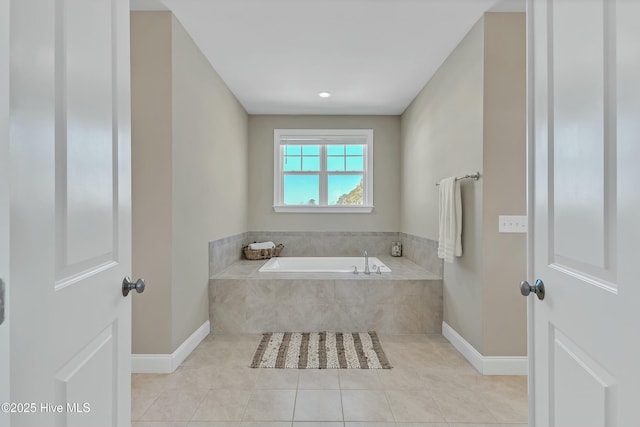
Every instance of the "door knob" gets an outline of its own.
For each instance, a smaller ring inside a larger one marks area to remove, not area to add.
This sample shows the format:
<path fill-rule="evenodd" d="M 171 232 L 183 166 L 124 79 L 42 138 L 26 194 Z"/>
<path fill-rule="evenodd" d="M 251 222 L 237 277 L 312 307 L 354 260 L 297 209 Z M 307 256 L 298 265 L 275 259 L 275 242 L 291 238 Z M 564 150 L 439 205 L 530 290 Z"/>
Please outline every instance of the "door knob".
<path fill-rule="evenodd" d="M 122 283 L 122 293 L 125 298 L 128 295 L 130 291 L 134 290 L 138 293 L 142 293 L 144 291 L 146 284 L 144 278 L 139 278 L 134 284 L 131 280 L 127 275 L 124 279 Z"/>
<path fill-rule="evenodd" d="M 521 281 L 520 286 L 521 293 L 523 296 L 527 296 L 532 292 L 537 295 L 539 300 L 543 300 L 545 296 L 545 289 L 544 284 L 541 279 L 537 279 L 534 285 L 532 286 L 526 281 Z"/>

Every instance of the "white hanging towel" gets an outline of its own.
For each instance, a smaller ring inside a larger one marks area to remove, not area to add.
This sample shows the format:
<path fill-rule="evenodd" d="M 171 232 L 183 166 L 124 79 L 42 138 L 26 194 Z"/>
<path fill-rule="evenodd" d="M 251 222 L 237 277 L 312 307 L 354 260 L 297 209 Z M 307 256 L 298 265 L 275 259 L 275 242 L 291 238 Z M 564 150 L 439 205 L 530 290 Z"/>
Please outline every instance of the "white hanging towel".
<path fill-rule="evenodd" d="M 462 222 L 462 206 L 460 188 L 460 184 L 455 177 L 449 177 L 440 181 L 439 190 L 439 230 L 438 257 L 449 263 L 453 263 L 453 256 L 462 256 L 462 244 L 461 240 Z"/>

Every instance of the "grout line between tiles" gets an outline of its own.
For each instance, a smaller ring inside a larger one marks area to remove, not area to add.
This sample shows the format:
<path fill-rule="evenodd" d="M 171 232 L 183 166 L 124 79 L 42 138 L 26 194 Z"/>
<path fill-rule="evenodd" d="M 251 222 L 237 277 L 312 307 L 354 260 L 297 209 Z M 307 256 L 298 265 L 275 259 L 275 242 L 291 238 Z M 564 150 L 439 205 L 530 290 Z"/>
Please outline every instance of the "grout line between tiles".
<path fill-rule="evenodd" d="M 342 423 L 344 427 L 346 420 L 345 422 L 344 405 L 342 391 L 342 381 L 340 376 L 338 372 L 337 378 L 338 376 L 338 383 L 340 394 L 341 407 L 342 417 Z"/>
<path fill-rule="evenodd" d="M 300 373 L 299 371 L 297 377 L 296 381 L 296 385 L 294 401 L 294 406 L 292 415 L 291 426 L 292 427 L 295 420 L 295 416 L 297 407 L 297 401 L 299 388 L 300 378 Z"/>
<path fill-rule="evenodd" d="M 196 407 L 193 413 L 190 418 L 187 422 L 187 425 L 193 421 L 195 416 L 198 411 L 209 393 L 210 393 L 211 389 L 207 389 L 207 390 L 204 394 L 201 399 L 196 406 Z"/>

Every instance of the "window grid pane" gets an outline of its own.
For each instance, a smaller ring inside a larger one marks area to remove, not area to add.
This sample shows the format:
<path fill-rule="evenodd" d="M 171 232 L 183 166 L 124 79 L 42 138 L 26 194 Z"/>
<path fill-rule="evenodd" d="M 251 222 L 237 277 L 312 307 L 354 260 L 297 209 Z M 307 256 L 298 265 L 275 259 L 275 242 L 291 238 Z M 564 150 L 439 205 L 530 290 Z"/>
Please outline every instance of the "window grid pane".
<path fill-rule="evenodd" d="M 302 156 L 302 171 L 319 171 L 321 170 L 320 165 L 320 156 Z"/>
<path fill-rule="evenodd" d="M 306 146 L 302 146 L 302 154 L 305 155 L 310 155 L 319 156 L 320 154 L 320 146 L 316 145 L 304 145 Z"/>
<path fill-rule="evenodd" d="M 301 157 L 299 156 L 284 156 L 283 169 L 285 171 L 300 171 L 301 169 Z"/>
<path fill-rule="evenodd" d="M 334 175 L 328 174 L 328 205 L 363 205 L 363 174 L 346 174 Z"/>
<path fill-rule="evenodd" d="M 345 152 L 345 146 L 343 145 L 327 145 L 327 154 L 330 156 L 344 156 Z"/>
<path fill-rule="evenodd" d="M 301 146 L 299 145 L 284 145 L 284 149 L 285 155 L 290 156 L 297 156 L 301 155 Z"/>
<path fill-rule="evenodd" d="M 345 160 L 344 156 L 328 156 L 327 161 L 327 170 L 330 171 L 345 171 Z"/>
<path fill-rule="evenodd" d="M 311 146 L 291 145 L 283 145 L 283 171 L 289 172 L 296 171 L 321 171 L 320 160 L 320 146 L 316 145 Z"/>
<path fill-rule="evenodd" d="M 347 155 L 351 155 L 362 156 L 363 154 L 364 146 L 362 145 L 347 145 L 346 148 L 346 153 Z"/>
<path fill-rule="evenodd" d="M 315 174 L 307 175 L 289 174 L 285 174 L 284 179 L 284 194 L 283 201 L 285 205 L 319 205 L 319 175 Z"/>
<path fill-rule="evenodd" d="M 363 171 L 364 169 L 364 160 L 363 156 L 347 156 L 346 159 L 346 166 L 345 170 L 350 171 Z"/>
<path fill-rule="evenodd" d="M 364 206 L 367 198 L 371 196 L 363 190 L 367 185 L 364 180 L 367 174 L 367 180 L 371 179 L 370 172 L 365 174 L 366 150 L 363 148 L 369 144 L 326 144 L 308 145 L 299 143 L 290 145 L 286 144 L 281 144 L 281 169 L 280 204 L 293 206 Z"/>

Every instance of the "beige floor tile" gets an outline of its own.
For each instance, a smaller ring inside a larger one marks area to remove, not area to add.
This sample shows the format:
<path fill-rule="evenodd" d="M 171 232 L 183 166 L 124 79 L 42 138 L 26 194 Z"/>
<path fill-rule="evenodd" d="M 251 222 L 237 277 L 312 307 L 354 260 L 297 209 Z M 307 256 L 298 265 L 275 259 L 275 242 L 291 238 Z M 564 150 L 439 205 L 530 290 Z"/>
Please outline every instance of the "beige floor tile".
<path fill-rule="evenodd" d="M 192 421 L 187 424 L 187 427 L 238 427 L 240 423 L 236 422 L 222 422 L 200 421 Z"/>
<path fill-rule="evenodd" d="M 428 342 L 432 339 L 430 334 L 382 334 L 378 334 L 378 335 L 383 345 L 384 346 L 390 343 L 405 343 L 424 342 Z"/>
<path fill-rule="evenodd" d="M 227 390 L 211 389 L 206 395 L 197 409 L 193 417 L 193 421 L 238 421 L 242 420 L 251 392 L 248 390 Z"/>
<path fill-rule="evenodd" d="M 158 396 L 150 397 L 145 397 L 144 395 L 136 394 L 132 390 L 131 405 L 131 417 L 132 421 L 136 421 L 141 419 L 144 414 L 155 401 Z"/>
<path fill-rule="evenodd" d="M 446 423 L 398 423 L 397 422 L 396 427 L 450 427 L 450 424 Z M 495 425 L 491 427 L 497 427 L 499 426 Z"/>
<path fill-rule="evenodd" d="M 132 374 L 131 381 L 131 387 L 132 393 L 139 393 L 145 395 L 153 395 L 157 397 L 162 391 L 169 376 L 169 374 Z"/>
<path fill-rule="evenodd" d="M 479 392 L 478 379 L 482 376 L 478 374 L 462 374 L 445 370 L 429 369 L 424 368 L 421 372 L 426 388 L 435 394 L 444 393 L 450 393 L 459 390 L 473 390 Z"/>
<path fill-rule="evenodd" d="M 479 390 L 483 403 L 499 422 L 504 423 L 526 423 L 528 420 L 528 394 L 527 390 L 526 377 L 510 376 L 485 376 L 479 378 L 477 390 Z"/>
<path fill-rule="evenodd" d="M 343 427 L 345 423 L 339 422 L 293 422 L 293 427 Z"/>
<path fill-rule="evenodd" d="M 342 390 L 342 400 L 344 419 L 346 421 L 395 421 L 389 406 L 385 393 L 380 390 Z"/>
<path fill-rule="evenodd" d="M 166 390 L 160 394 L 154 402 L 140 418 L 143 421 L 189 421 L 206 395 L 207 391 L 202 389 L 190 389 L 186 388 L 178 391 L 173 389 Z"/>
<path fill-rule="evenodd" d="M 420 370 L 431 370 L 429 371 L 437 370 L 443 373 L 461 375 L 465 374 L 468 375 L 479 375 L 478 371 L 474 368 L 466 361 L 462 364 L 460 364 L 456 361 L 446 360 L 450 357 L 446 355 L 441 355 L 432 359 L 431 359 L 423 365 L 417 367 Z"/>
<path fill-rule="evenodd" d="M 164 383 L 164 390 L 173 389 L 191 389 L 195 388 L 200 389 L 210 389 L 213 381 L 213 376 L 217 369 L 216 367 L 210 366 L 193 367 L 191 366 L 180 366 L 179 368 L 167 377 Z"/>
<path fill-rule="evenodd" d="M 396 422 L 444 422 L 445 420 L 438 406 L 433 399 L 430 393 L 424 390 L 385 390 L 393 414 Z"/>
<path fill-rule="evenodd" d="M 436 333 L 432 333 L 434 334 L 425 334 L 423 335 L 426 341 L 430 342 L 443 343 L 449 344 L 449 342 L 442 334 Z"/>
<path fill-rule="evenodd" d="M 291 370 L 250 369 L 248 365 L 261 338 L 260 334 L 209 335 L 173 374 L 132 374 L 132 427 L 318 427 L 449 427 L 444 418 L 451 421 L 451 427 L 527 427 L 527 380 L 525 376 L 482 376 L 440 335 L 380 335 L 383 346 L 394 368 L 390 370 Z"/>
<path fill-rule="evenodd" d="M 246 367 L 242 368 L 224 368 L 216 367 L 213 372 L 211 377 L 211 381 L 209 384 L 209 388 L 218 389 L 230 389 L 249 390 L 254 388 L 259 374 L 257 370 Z"/>
<path fill-rule="evenodd" d="M 139 420 L 142 416 L 149 408 L 157 398 L 164 390 L 169 375 L 165 374 L 132 374 L 131 397 L 131 416 L 132 420 Z"/>
<path fill-rule="evenodd" d="M 296 390 L 255 390 L 252 394 L 247 405 L 244 417 L 244 421 L 291 421 L 293 418 L 293 413 L 296 396 Z"/>
<path fill-rule="evenodd" d="M 471 424 L 465 423 L 461 424 L 457 423 L 456 423 L 449 424 L 449 427 L 527 427 L 527 424 L 492 424 L 477 424 L 475 423 Z M 405 427 L 404 425 L 401 427 Z"/>
<path fill-rule="evenodd" d="M 448 425 L 451 427 L 501 427 L 501 425 L 499 424 L 475 424 L 477 423 L 470 424 L 466 423 L 462 424 L 457 423 L 453 423 Z"/>
<path fill-rule="evenodd" d="M 132 427 L 188 427 L 188 426 L 187 422 L 150 422 L 143 421 L 139 422 L 134 422 L 132 423 Z"/>
<path fill-rule="evenodd" d="M 368 370 L 348 369 L 339 371 L 340 388 L 344 390 L 378 390 L 382 388 L 381 382 L 380 382 L 377 370 Z"/>
<path fill-rule="evenodd" d="M 258 369 L 255 387 L 257 389 L 297 389 L 298 386 L 299 370 L 295 369 Z"/>
<path fill-rule="evenodd" d="M 514 398 L 518 399 L 527 397 L 528 393 L 526 377 L 512 376 L 479 376 L 477 383 L 478 389 L 484 393 L 496 396 L 498 398 L 504 398 L 509 399 Z"/>
<path fill-rule="evenodd" d="M 334 389 L 339 389 L 340 387 L 338 370 L 329 370 L 325 369 L 321 370 L 307 369 L 305 370 L 300 370 L 298 386 L 299 389 L 319 389 L 323 390 Z"/>
<path fill-rule="evenodd" d="M 472 423 L 474 424 L 465 423 L 459 424 L 461 423 L 453 423 L 448 425 L 451 427 L 527 427 L 527 424 L 497 424 L 493 423 L 487 424 L 480 424 Z"/>
<path fill-rule="evenodd" d="M 397 425 L 396 423 L 392 422 L 345 422 L 345 427 L 396 427 Z"/>
<path fill-rule="evenodd" d="M 250 362 L 244 354 L 240 350 L 229 348 L 201 348 L 199 347 L 191 353 L 191 354 L 182 364 L 182 366 L 198 367 L 203 366 L 230 367 L 245 367 L 249 366 Z"/>
<path fill-rule="evenodd" d="M 240 333 L 238 334 L 211 334 L 206 338 L 209 340 L 218 343 L 222 342 L 234 344 L 242 344 L 246 343 L 253 344 L 257 346 L 262 338 L 262 334 Z"/>
<path fill-rule="evenodd" d="M 294 416 L 294 421 L 342 421 L 343 417 L 340 390 L 298 390 L 295 407 Z"/>
<path fill-rule="evenodd" d="M 483 393 L 483 402 L 485 406 L 492 414 L 498 422 L 505 423 L 526 423 L 528 420 L 528 404 L 525 397 L 519 398 L 496 399 L 495 397 L 490 397 Z"/>
<path fill-rule="evenodd" d="M 239 427 L 291 427 L 291 422 L 266 422 L 262 421 L 260 422 L 242 422 L 237 425 Z"/>
<path fill-rule="evenodd" d="M 498 421 L 486 407 L 481 396 L 471 391 L 463 390 L 458 390 L 454 392 L 442 393 L 434 393 L 433 398 L 439 407 L 447 422 L 466 423 L 497 423 Z"/>
<path fill-rule="evenodd" d="M 417 390 L 426 388 L 426 384 L 422 376 L 415 369 L 399 367 L 389 370 L 381 370 L 378 374 L 383 389 L 388 390 Z"/>
<path fill-rule="evenodd" d="M 262 337 L 262 334 L 231 334 L 227 335 L 215 335 L 211 344 L 215 348 L 228 348 L 237 350 L 250 357 L 253 355 Z"/>
<path fill-rule="evenodd" d="M 442 355 L 438 352 L 438 347 L 430 343 L 415 343 L 411 344 L 403 343 L 394 343 L 388 346 L 384 345 L 385 351 L 396 365 L 403 364 L 401 365 L 421 364 L 437 358 L 442 358 Z"/>

